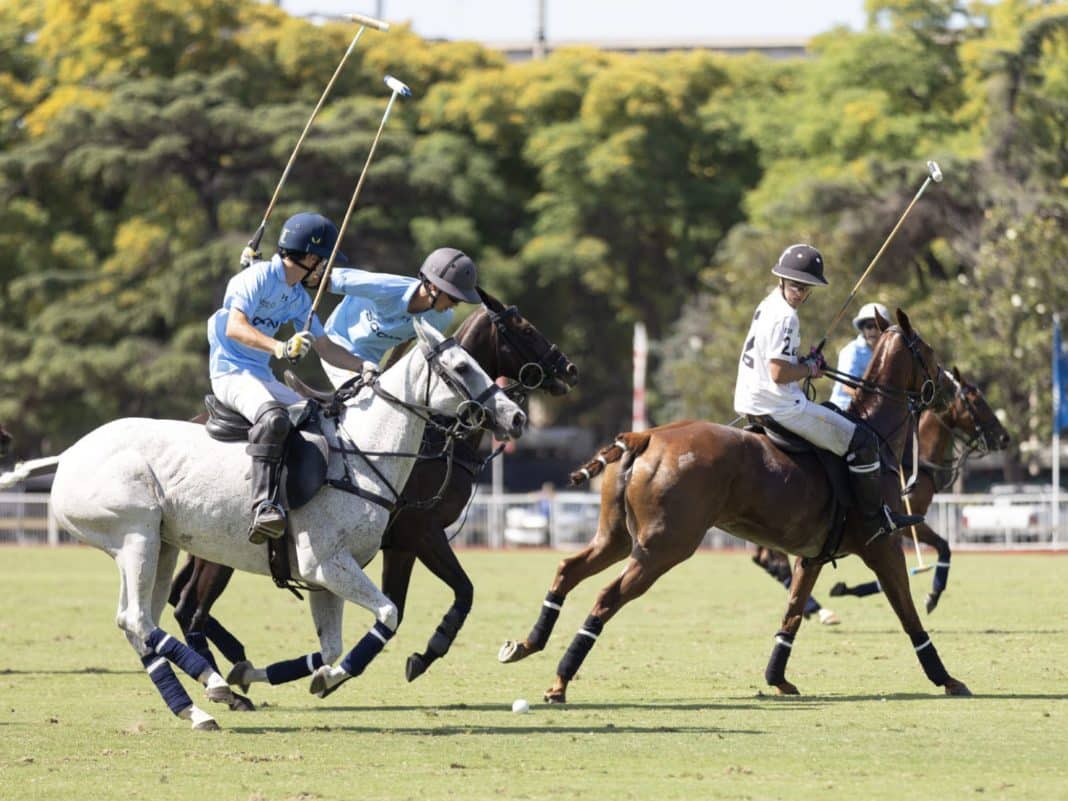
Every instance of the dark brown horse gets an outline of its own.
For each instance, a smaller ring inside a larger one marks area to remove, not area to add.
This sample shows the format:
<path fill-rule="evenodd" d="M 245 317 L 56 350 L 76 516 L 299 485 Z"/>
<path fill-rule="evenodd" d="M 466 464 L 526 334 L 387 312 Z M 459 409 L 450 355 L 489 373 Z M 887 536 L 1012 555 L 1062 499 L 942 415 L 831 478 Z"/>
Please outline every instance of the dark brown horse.
<path fill-rule="evenodd" d="M 450 545 L 445 529 L 457 520 L 471 496 L 472 486 L 484 463 L 477 454 L 482 435 L 478 430 L 456 446 L 454 463 L 448 465 L 439 446 L 432 449 L 439 458 L 421 458 L 414 466 L 383 540 L 382 591 L 395 603 L 402 618 L 413 565 L 416 558 L 454 591 L 454 601 L 423 652 L 411 654 L 405 672 L 409 681 L 421 675 L 433 661 L 445 655 L 462 626 L 473 602 L 473 586 Z M 505 391 L 520 395 L 537 388 L 555 396 L 567 393 L 578 381 L 578 369 L 514 306 L 505 307 L 498 299 L 480 289 L 483 305 L 464 321 L 454 336 L 490 375 L 514 382 Z M 246 688 L 251 680 L 279 683 L 311 674 L 304 657 L 277 664 L 285 669 L 255 670 L 248 661 L 243 645 L 209 613 L 232 575 L 232 569 L 191 557 L 174 578 L 170 599 L 188 644 L 210 659 L 209 639 L 235 667 L 227 680 Z M 252 708 L 242 701 L 241 708 Z"/>
<path fill-rule="evenodd" d="M 642 595 L 662 574 L 694 553 L 709 529 L 715 526 L 751 541 L 802 556 L 795 565 L 787 608 L 764 676 L 783 695 L 799 692 L 784 676 L 788 657 L 803 617 L 803 608 L 824 563 L 819 559 L 835 515 L 834 493 L 815 454 L 786 454 L 762 434 L 700 421 L 682 421 L 643 432 L 623 434 L 571 478 L 577 483 L 603 471 L 600 519 L 595 537 L 583 551 L 561 562 L 534 628 L 526 640 L 505 642 L 498 659 L 511 663 L 543 649 L 567 594 L 583 579 L 628 556 L 623 573 L 600 592 L 591 611 L 557 668 L 556 680 L 545 696 L 546 702 L 565 702 L 567 688 L 604 626 L 628 602 Z M 930 348 L 913 329 L 907 316 L 898 309 L 898 325 L 883 330 L 851 411 L 877 432 L 882 442 L 883 464 L 899 464 L 913 413 L 936 401 L 941 371 Z M 948 674 L 921 623 L 909 592 L 907 570 L 898 534 L 867 539 L 858 509 L 851 507 L 835 555 L 858 554 L 877 575 L 930 680 L 951 695 L 970 695 L 966 686 Z M 898 499 L 898 475 L 883 471 L 884 497 Z"/>
<path fill-rule="evenodd" d="M 935 493 L 942 491 L 954 482 L 964 462 L 970 457 L 1004 449 L 1010 443 L 1010 437 L 977 387 L 965 381 L 954 367 L 952 373 L 953 399 L 943 411 L 928 409 L 921 415 L 918 428 L 919 458 L 918 476 L 909 498 L 911 509 L 919 514 L 926 514 Z M 935 549 L 938 555 L 931 590 L 925 598 L 926 612 L 932 613 L 947 585 L 951 556 L 950 544 L 925 522 L 915 526 L 917 540 Z M 880 584 L 876 581 L 850 587 L 841 581 L 831 587 L 830 596 L 855 595 L 859 597 L 880 593 Z M 901 534 L 906 543 L 912 537 L 907 531 Z"/>

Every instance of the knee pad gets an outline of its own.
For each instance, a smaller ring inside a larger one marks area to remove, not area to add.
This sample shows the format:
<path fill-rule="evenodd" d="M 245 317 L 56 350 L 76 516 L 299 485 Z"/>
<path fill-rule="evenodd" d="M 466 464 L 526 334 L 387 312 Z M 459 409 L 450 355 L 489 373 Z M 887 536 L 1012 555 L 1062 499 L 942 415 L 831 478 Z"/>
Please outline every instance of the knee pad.
<path fill-rule="evenodd" d="M 880 460 L 879 453 L 879 441 L 877 435 L 866 426 L 858 425 L 855 430 L 846 453 L 846 461 L 851 465 L 855 464 L 862 465 L 878 464 Z"/>
<path fill-rule="evenodd" d="M 277 401 L 272 401 L 262 405 L 257 411 L 253 426 L 249 429 L 248 442 L 256 444 L 262 443 L 279 444 L 283 443 L 290 432 L 291 425 L 286 405 Z"/>

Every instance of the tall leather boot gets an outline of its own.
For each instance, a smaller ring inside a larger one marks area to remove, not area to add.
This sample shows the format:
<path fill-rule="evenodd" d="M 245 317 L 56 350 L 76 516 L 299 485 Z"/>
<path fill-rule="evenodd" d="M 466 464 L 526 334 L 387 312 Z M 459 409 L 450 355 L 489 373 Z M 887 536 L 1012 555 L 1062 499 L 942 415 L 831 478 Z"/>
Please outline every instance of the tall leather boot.
<path fill-rule="evenodd" d="M 877 436 L 866 427 L 858 425 L 845 456 L 848 467 L 853 492 L 864 518 L 864 525 L 869 542 L 879 536 L 890 534 L 897 530 L 922 523 L 925 518 L 921 515 L 908 515 L 895 512 L 884 501 L 881 485 L 881 466 Z"/>
<path fill-rule="evenodd" d="M 276 401 L 263 404 L 258 410 L 255 421 L 249 432 L 249 444 L 246 450 L 252 457 L 251 485 L 252 497 L 252 520 L 249 531 L 249 541 L 255 544 L 261 544 L 269 538 L 276 539 L 284 535 L 287 521 L 286 512 L 280 501 L 280 482 L 281 468 L 285 445 L 291 426 L 285 405 Z"/>

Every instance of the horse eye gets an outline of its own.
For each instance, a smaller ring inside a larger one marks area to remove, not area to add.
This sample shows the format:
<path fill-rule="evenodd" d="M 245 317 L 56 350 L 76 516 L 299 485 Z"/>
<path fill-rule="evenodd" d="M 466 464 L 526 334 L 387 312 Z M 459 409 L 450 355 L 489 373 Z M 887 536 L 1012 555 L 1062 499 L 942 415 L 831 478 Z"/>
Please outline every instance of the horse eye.
<path fill-rule="evenodd" d="M 466 362 L 461 362 L 456 366 L 455 370 L 458 374 L 463 375 L 470 371 L 470 364 Z"/>

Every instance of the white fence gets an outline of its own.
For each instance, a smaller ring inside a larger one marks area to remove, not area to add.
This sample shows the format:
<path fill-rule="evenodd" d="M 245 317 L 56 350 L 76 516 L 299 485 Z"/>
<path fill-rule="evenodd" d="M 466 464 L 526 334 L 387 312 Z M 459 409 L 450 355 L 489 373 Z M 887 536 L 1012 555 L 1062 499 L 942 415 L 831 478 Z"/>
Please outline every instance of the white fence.
<path fill-rule="evenodd" d="M 457 545 L 498 548 L 509 547 L 544 546 L 566 550 L 582 547 L 595 533 L 599 509 L 599 494 L 584 492 L 559 492 L 548 498 L 539 493 L 502 495 L 496 501 L 484 487 L 476 492 L 464 516 L 448 531 Z M 1061 496 L 1059 526 L 1054 531 L 1051 494 L 937 495 L 927 514 L 927 523 L 959 550 L 1068 549 L 1068 494 Z M 0 493 L 0 544 L 58 544 L 72 541 L 69 535 L 58 527 L 49 510 L 48 493 Z M 714 528 L 705 535 L 704 546 L 717 548 L 748 547 L 745 542 Z"/>

